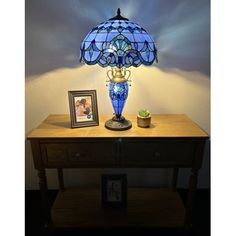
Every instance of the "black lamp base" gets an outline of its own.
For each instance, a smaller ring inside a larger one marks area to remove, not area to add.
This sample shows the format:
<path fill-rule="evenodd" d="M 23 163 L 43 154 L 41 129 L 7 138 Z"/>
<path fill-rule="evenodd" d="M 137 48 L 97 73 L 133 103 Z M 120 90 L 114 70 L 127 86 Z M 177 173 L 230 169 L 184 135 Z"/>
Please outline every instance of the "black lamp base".
<path fill-rule="evenodd" d="M 121 119 L 116 119 L 114 116 L 113 118 L 105 122 L 105 127 L 110 130 L 117 131 L 121 131 L 130 129 L 132 126 L 132 125 L 131 121 L 127 120 L 123 117 L 119 118 Z"/>

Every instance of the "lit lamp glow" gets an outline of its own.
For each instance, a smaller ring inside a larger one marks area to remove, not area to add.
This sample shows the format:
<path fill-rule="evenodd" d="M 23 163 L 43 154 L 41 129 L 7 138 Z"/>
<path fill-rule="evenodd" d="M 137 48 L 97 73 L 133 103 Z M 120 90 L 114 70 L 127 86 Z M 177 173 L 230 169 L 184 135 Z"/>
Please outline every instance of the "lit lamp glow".
<path fill-rule="evenodd" d="M 105 122 L 105 127 L 112 130 L 126 130 L 132 127 L 132 123 L 121 115 L 128 95 L 129 83 L 131 82 L 130 77 L 131 72 L 125 68 L 132 66 L 137 67 L 142 64 L 147 65 L 151 65 L 156 60 L 157 62 L 157 50 L 153 41 L 146 31 L 137 24 L 132 22 L 120 15 L 120 9 L 117 9 L 117 16 L 116 16 L 100 24 L 89 32 L 83 41 L 81 46 L 80 61 L 82 61 L 89 65 L 99 64 L 100 66 L 105 67 L 110 66 L 112 69 L 107 72 L 108 80 L 109 95 L 116 115 L 111 119 Z"/>

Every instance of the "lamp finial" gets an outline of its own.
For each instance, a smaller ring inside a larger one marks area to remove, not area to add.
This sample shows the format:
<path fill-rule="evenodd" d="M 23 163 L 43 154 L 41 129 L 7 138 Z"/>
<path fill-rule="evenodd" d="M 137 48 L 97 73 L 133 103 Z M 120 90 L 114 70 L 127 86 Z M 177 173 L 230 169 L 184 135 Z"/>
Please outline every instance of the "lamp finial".
<path fill-rule="evenodd" d="M 121 15 L 121 11 L 119 7 L 117 10 L 117 15 L 115 17 L 108 19 L 111 20 L 130 20 L 126 18 L 122 16 Z"/>
<path fill-rule="evenodd" d="M 120 16 L 121 14 L 120 8 L 118 8 L 117 11 L 117 15 Z"/>

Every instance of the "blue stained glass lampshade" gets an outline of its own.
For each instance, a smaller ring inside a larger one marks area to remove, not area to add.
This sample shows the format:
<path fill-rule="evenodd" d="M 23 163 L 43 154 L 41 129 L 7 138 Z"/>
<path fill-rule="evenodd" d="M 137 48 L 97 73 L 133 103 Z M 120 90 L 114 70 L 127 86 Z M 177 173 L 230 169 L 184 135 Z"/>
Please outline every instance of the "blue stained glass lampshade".
<path fill-rule="evenodd" d="M 103 67 L 109 66 L 126 67 L 134 66 L 136 67 L 142 64 L 147 65 L 151 65 L 157 58 L 157 50 L 153 41 L 146 31 L 146 30 L 141 27 L 137 24 L 130 21 L 128 19 L 119 15 L 106 21 L 91 30 L 82 42 L 81 46 L 80 61 L 83 61 L 87 64 L 91 65 L 99 63 L 98 64 Z"/>

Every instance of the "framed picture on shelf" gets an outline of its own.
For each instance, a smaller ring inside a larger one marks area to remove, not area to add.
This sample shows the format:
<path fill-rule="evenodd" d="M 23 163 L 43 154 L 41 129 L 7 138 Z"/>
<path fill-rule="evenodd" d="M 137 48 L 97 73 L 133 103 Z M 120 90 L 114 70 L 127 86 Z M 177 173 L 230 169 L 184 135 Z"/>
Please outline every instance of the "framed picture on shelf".
<path fill-rule="evenodd" d="M 69 105 L 70 109 L 71 127 L 74 128 L 82 127 L 93 126 L 99 125 L 99 121 L 97 103 L 97 99 L 96 90 L 81 90 L 79 91 L 68 91 Z"/>
<path fill-rule="evenodd" d="M 102 207 L 118 207 L 122 208 L 127 206 L 127 175 L 125 174 L 116 174 L 108 175 L 110 174 L 105 174 L 103 175 L 102 176 Z"/>

